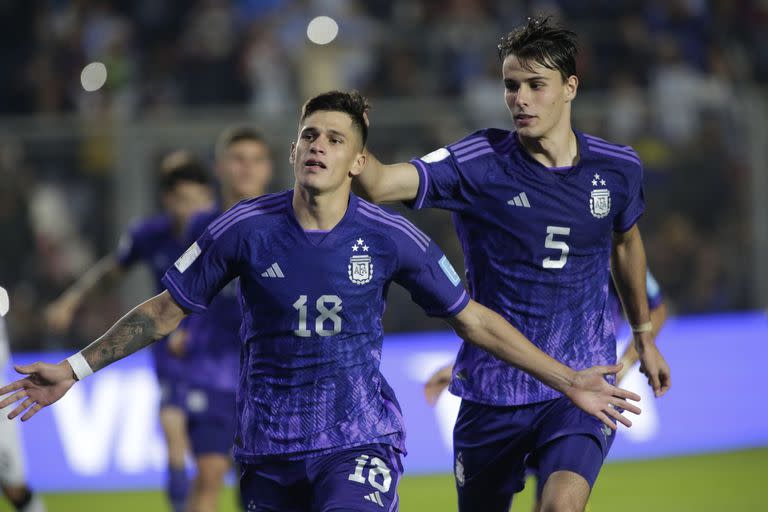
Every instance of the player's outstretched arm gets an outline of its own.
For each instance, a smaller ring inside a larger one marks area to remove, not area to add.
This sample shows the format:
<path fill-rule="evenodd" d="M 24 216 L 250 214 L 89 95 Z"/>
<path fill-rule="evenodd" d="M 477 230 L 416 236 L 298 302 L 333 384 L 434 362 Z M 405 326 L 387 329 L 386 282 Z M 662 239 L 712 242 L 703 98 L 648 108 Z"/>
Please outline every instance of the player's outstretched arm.
<path fill-rule="evenodd" d="M 634 343 L 641 365 L 641 372 L 646 375 L 656 397 L 663 396 L 671 386 L 671 377 L 669 367 L 656 346 L 652 331 L 653 327 L 648 310 L 646 287 L 646 257 L 641 235 L 638 227 L 635 225 L 624 233 L 614 233 L 611 260 L 612 273 L 616 288 L 633 331 Z"/>
<path fill-rule="evenodd" d="M 631 421 L 618 412 L 617 407 L 636 414 L 640 414 L 640 409 L 626 400 L 640 401 L 640 397 L 636 394 L 609 384 L 605 379 L 605 375 L 617 373 L 621 369 L 621 365 L 609 366 L 597 366 L 577 372 L 555 360 L 532 344 L 524 335 L 496 313 L 473 300 L 462 311 L 448 321 L 462 338 L 486 350 L 502 360 L 532 375 L 544 383 L 567 396 L 573 403 L 586 412 L 596 417 L 612 429 L 617 428 L 611 418 L 627 426 L 631 426 Z"/>
<path fill-rule="evenodd" d="M 629 343 L 618 361 L 623 365 L 622 369 L 617 375 L 617 384 L 619 384 L 638 360 L 639 356 L 634 343 Z M 667 317 L 667 308 L 665 303 L 661 302 L 654 308 L 650 309 L 650 320 L 652 324 L 651 337 L 655 341 L 665 322 Z"/>
<path fill-rule="evenodd" d="M 54 301 L 46 307 L 44 314 L 47 325 L 54 333 L 63 333 L 69 328 L 76 312 L 81 305 L 92 292 L 104 283 L 117 280 L 122 272 L 113 254 L 103 258 L 77 280 Z"/>
<path fill-rule="evenodd" d="M 353 190 L 357 195 L 375 203 L 383 203 L 407 201 L 414 200 L 417 196 L 419 184 L 419 175 L 414 165 L 409 163 L 400 163 L 388 165 L 383 165 L 372 153 L 366 152 L 367 156 L 366 166 L 353 182 Z"/>
<path fill-rule="evenodd" d="M 167 292 L 167 290 L 137 306 L 118 321 L 103 335 L 74 356 L 57 364 L 50 364 L 38 362 L 27 366 L 17 366 L 16 371 L 28 376 L 0 388 L 0 396 L 13 393 L 0 402 L 0 410 L 16 402 L 22 402 L 7 416 L 11 420 L 23 412 L 22 421 L 28 420 L 44 407 L 52 404 L 61 398 L 77 380 L 77 375 L 84 376 L 96 371 L 143 348 L 173 331 L 186 314 Z M 75 360 L 76 369 L 69 360 Z"/>
<path fill-rule="evenodd" d="M 431 405 L 435 405 L 440 395 L 449 385 L 452 377 L 453 365 L 448 365 L 441 368 L 431 375 L 425 384 L 424 391 L 427 402 Z"/>

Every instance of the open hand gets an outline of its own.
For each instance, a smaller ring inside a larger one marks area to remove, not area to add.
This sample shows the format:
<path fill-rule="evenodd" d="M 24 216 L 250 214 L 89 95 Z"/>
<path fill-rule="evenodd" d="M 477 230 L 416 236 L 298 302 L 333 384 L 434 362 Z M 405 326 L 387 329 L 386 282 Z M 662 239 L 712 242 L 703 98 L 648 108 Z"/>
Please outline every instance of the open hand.
<path fill-rule="evenodd" d="M 612 418 L 628 427 L 632 425 L 631 421 L 622 415 L 617 409 L 622 409 L 640 415 L 641 409 L 626 400 L 640 401 L 640 396 L 630 391 L 612 385 L 605 380 L 605 376 L 618 373 L 622 368 L 621 364 L 610 366 L 597 366 L 577 372 L 572 385 L 565 391 L 565 395 L 577 406 L 586 412 L 599 419 L 610 428 L 616 430 L 616 424 L 610 419 Z"/>
<path fill-rule="evenodd" d="M 50 364 L 38 362 L 30 365 L 15 367 L 16 371 L 28 376 L 0 388 L 0 396 L 15 392 L 0 401 L 0 409 L 21 401 L 14 410 L 9 413 L 7 418 L 12 419 L 26 411 L 20 419 L 25 422 L 43 408 L 59 400 L 72 386 L 76 381 L 71 367 L 67 361 L 56 364 Z"/>

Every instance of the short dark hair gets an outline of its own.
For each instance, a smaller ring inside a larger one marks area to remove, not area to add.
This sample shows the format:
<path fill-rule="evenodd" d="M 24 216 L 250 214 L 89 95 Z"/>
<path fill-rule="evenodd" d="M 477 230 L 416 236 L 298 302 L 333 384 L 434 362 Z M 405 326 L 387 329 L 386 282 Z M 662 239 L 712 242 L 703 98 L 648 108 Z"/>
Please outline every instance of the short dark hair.
<path fill-rule="evenodd" d="M 559 71 L 564 81 L 571 76 L 576 74 L 575 58 L 578 51 L 577 37 L 575 33 L 550 23 L 551 17 L 538 16 L 529 18 L 526 25 L 518 27 L 502 38 L 498 46 L 499 57 L 502 61 L 510 55 L 515 55 L 525 69 L 530 71 L 533 65 L 537 64 L 547 68 Z"/>
<path fill-rule="evenodd" d="M 356 90 L 346 92 L 342 91 L 331 91 L 320 94 L 309 99 L 303 106 L 300 118 L 300 122 L 304 121 L 308 116 L 317 111 L 332 111 L 343 112 L 349 115 L 352 120 L 353 126 L 360 132 L 363 148 L 366 144 L 368 135 L 368 127 L 365 116 L 370 107 L 366 99 Z"/>
<path fill-rule="evenodd" d="M 159 184 L 160 192 L 164 194 L 169 192 L 175 188 L 178 184 L 191 182 L 202 185 L 211 186 L 212 182 L 211 176 L 204 165 L 198 159 L 190 159 L 183 162 L 171 169 L 169 169 L 161 175 Z"/>
<path fill-rule="evenodd" d="M 237 126 L 232 126 L 224 130 L 220 135 L 217 140 L 215 148 L 215 154 L 217 158 L 221 156 L 226 149 L 235 144 L 242 141 L 248 141 L 262 144 L 268 148 L 268 145 L 261 131 L 251 126 L 245 125 L 239 125 Z"/>

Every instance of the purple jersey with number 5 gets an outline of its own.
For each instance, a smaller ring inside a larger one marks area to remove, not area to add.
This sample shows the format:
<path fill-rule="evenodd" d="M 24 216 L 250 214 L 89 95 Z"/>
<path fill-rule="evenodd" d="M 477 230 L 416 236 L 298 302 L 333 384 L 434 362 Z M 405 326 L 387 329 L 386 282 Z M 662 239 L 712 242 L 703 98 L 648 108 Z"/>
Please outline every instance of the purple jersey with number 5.
<path fill-rule="evenodd" d="M 440 208 L 452 211 L 456 230 L 464 252 L 468 285 L 474 299 L 502 315 L 547 354 L 576 370 L 614 362 L 616 357 L 614 329 L 608 298 L 611 233 L 628 231 L 643 213 L 642 166 L 634 150 L 577 132 L 579 164 L 566 168 L 547 168 L 526 154 L 514 132 L 488 128 L 413 161 L 421 178 L 413 208 Z M 492 405 L 517 405 L 553 399 L 561 395 L 529 375 L 510 366 L 481 349 L 464 342 L 457 357 L 450 391 L 469 400 Z"/>
<path fill-rule="evenodd" d="M 243 347 L 237 396 L 238 427 L 235 442 L 235 459 L 254 464 L 269 456 L 295 460 L 370 443 L 386 443 L 404 451 L 404 425 L 395 395 L 379 370 L 383 336 L 382 319 L 388 287 L 394 280 L 409 290 L 413 298 L 430 316 L 456 315 L 469 301 L 453 268 L 435 243 L 405 219 L 350 195 L 347 212 L 334 229 L 326 233 L 306 233 L 297 222 L 292 207 L 293 190 L 239 203 L 208 226 L 204 233 L 168 271 L 162 280 L 176 301 L 189 311 L 203 312 L 222 287 L 234 278 L 240 278 Z"/>

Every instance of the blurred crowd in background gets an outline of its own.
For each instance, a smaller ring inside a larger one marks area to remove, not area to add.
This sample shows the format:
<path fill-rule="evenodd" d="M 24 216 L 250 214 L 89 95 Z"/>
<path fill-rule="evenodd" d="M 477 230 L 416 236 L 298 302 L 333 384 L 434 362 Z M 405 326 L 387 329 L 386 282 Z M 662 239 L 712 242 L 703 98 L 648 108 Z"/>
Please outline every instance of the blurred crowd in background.
<path fill-rule="evenodd" d="M 107 291 L 82 312 L 69 336 L 59 340 L 46 333 L 41 308 L 105 253 L 113 249 L 117 235 L 111 209 L 119 198 L 110 177 L 116 168 L 111 123 L 176 119 L 184 113 L 237 109 L 241 119 L 269 131 L 273 118 L 295 120 L 298 106 L 310 95 L 329 89 L 359 88 L 373 102 L 371 148 L 385 161 L 422 155 L 481 126 L 511 127 L 503 101 L 499 61 L 494 48 L 499 38 L 532 14 L 549 13 L 580 36 L 580 96 L 575 103 L 576 128 L 635 147 L 645 162 L 647 213 L 641 223 L 651 266 L 674 313 L 691 313 L 756 308 L 746 255 L 750 254 L 750 172 L 748 140 L 750 105 L 745 98 L 768 87 L 768 0 L 561 0 L 557 1 L 469 0 L 29 0 L 0 3 L 0 280 L 12 296 L 11 330 L 17 347 L 31 349 L 77 344 L 99 333 L 127 307 L 114 291 Z M 377 128 L 377 106 L 418 105 L 420 99 L 442 99 L 451 111 L 407 110 L 421 118 L 420 124 L 390 122 Z M 389 329 L 413 331 L 437 326 L 396 293 L 386 319 Z M 428 214 L 412 217 L 461 265 L 460 252 L 446 215 Z M 312 45 L 306 38 L 307 23 L 318 14 L 334 17 L 340 29 L 338 38 L 327 46 Z M 108 80 L 100 91 L 86 92 L 79 81 L 83 67 L 94 60 L 106 64 Z M 14 133 L 14 122 L 22 117 L 53 136 L 30 138 Z M 276 141 L 276 161 L 283 178 L 274 188 L 290 185 L 290 171 L 283 153 L 289 141 Z M 49 128 L 59 117 L 72 129 Z M 202 157 L 210 157 L 210 148 L 199 148 Z"/>

